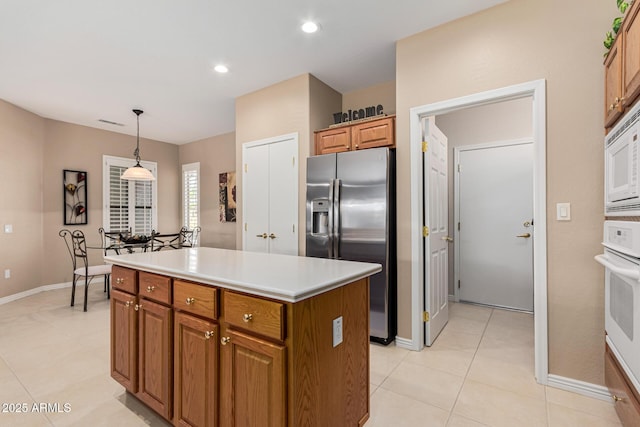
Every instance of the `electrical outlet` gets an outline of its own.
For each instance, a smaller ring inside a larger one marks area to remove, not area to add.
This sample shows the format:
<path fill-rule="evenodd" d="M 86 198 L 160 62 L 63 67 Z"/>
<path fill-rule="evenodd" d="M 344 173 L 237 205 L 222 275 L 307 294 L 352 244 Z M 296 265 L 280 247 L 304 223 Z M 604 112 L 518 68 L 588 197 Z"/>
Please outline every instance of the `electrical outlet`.
<path fill-rule="evenodd" d="M 5 269 L 4 271 L 4 275 L 5 279 L 9 279 L 11 277 L 11 273 L 10 269 Z"/>
<path fill-rule="evenodd" d="M 343 317 L 341 316 L 333 320 L 333 347 L 337 346 L 343 342 Z"/>
<path fill-rule="evenodd" d="M 4 227 L 4 231 L 6 234 L 13 233 L 13 228 L 12 224 L 5 224 Z"/>

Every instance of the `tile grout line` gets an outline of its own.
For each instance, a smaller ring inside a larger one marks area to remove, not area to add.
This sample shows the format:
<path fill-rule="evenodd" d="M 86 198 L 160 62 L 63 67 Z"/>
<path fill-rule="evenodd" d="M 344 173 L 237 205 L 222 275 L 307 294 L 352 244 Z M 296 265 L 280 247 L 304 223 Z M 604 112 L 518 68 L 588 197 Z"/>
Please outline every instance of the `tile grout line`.
<path fill-rule="evenodd" d="M 448 425 L 454 412 L 455 408 L 457 404 L 461 393 L 467 381 L 467 378 L 470 370 L 486 332 L 488 326 L 494 313 L 494 309 L 492 307 L 490 314 L 483 329 L 480 339 L 477 345 L 470 363 L 466 370 L 462 384 L 457 394 L 448 416 L 447 420 L 446 425 Z M 479 421 L 474 419 L 468 418 L 481 424 L 484 424 Z"/>

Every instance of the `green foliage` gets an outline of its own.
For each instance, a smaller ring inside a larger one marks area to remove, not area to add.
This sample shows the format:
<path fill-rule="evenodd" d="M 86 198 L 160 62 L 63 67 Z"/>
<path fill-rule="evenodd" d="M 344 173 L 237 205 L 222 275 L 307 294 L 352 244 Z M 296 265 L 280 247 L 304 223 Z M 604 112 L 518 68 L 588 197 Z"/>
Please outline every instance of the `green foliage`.
<path fill-rule="evenodd" d="M 605 38 L 603 43 L 606 49 L 605 56 L 607 55 L 615 40 L 615 36 L 620 29 L 622 23 L 623 17 L 616 17 L 612 23 L 612 31 L 608 31 L 605 35 Z M 631 0 L 630 2 L 623 0 L 616 0 L 616 4 L 619 11 L 620 11 L 623 15 L 631 3 L 635 0 Z"/>

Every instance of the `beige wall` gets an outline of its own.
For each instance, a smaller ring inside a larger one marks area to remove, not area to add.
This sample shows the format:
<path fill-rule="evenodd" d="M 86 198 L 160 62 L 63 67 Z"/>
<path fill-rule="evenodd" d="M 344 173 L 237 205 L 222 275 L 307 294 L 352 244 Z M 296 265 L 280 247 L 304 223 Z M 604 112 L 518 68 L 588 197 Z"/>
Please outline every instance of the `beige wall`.
<path fill-rule="evenodd" d="M 603 78 L 602 38 L 616 13 L 614 2 L 592 2 L 587 5 L 577 0 L 562 2 L 547 0 L 514 0 L 491 9 L 400 41 L 397 45 L 398 200 L 399 258 L 399 336 L 411 337 L 410 302 L 410 259 L 409 164 L 409 108 L 536 79 L 547 79 L 547 186 L 549 367 L 550 373 L 598 384 L 603 384 L 604 325 L 603 320 L 603 270 L 592 259 L 600 251 L 603 215 Z M 555 221 L 555 204 L 559 202 L 572 202 L 572 221 L 560 222 Z"/>
<path fill-rule="evenodd" d="M 532 97 L 524 98 L 464 109 L 441 115 L 436 117 L 436 126 L 448 137 L 448 226 L 450 236 L 454 235 L 454 204 L 455 198 L 454 185 L 456 170 L 454 166 L 454 151 L 457 147 L 513 140 L 532 137 Z M 449 269 L 449 294 L 454 295 L 454 274 L 455 252 L 454 244 L 450 244 L 448 249 Z"/>
<path fill-rule="evenodd" d="M 43 147 L 45 135 L 45 120 L 38 116 L 0 100 L 0 298 L 42 285 L 43 270 L 43 204 L 42 197 L 43 175 Z M 13 234 L 4 234 L 4 224 L 12 224 Z M 4 269 L 11 269 L 11 279 L 4 279 Z M 57 194 L 61 196 L 61 187 Z M 57 178 L 61 179 L 62 171 Z"/>
<path fill-rule="evenodd" d="M 87 127 L 46 119 L 45 124 L 44 164 L 43 177 L 43 237 L 45 258 L 42 270 L 47 272 L 43 278 L 45 284 L 67 282 L 71 281 L 70 261 L 63 242 L 57 233 L 61 228 L 80 229 L 85 233 L 88 243 L 99 243 L 98 229 L 103 223 L 102 213 L 103 193 L 102 189 L 103 155 L 131 158 L 135 145 L 135 137 L 131 136 Z M 178 160 L 178 146 L 171 144 L 140 138 L 140 154 L 142 160 L 157 162 L 158 170 L 158 231 L 179 230 L 180 224 L 179 216 L 180 178 Z M 82 170 L 87 172 L 88 224 L 80 226 L 64 226 L 62 220 L 63 210 L 61 184 L 63 169 Z M 101 258 L 99 251 L 94 251 L 93 262 L 99 262 Z M 140 132 L 144 132 L 143 123 Z"/>
<path fill-rule="evenodd" d="M 236 249 L 236 223 L 231 222 L 221 223 L 219 217 L 219 174 L 225 172 L 236 171 L 235 146 L 235 133 L 233 132 L 179 146 L 179 166 L 180 170 L 184 164 L 200 162 L 200 225 L 202 229 L 199 245 L 203 246 L 231 249 Z"/>
<path fill-rule="evenodd" d="M 45 285 L 71 281 L 71 263 L 63 241 L 57 234 L 61 228 L 77 228 L 84 231 L 90 244 L 99 242 L 98 228 L 102 225 L 102 154 L 131 158 L 135 143 L 135 137 L 42 118 L 5 102 L 0 101 L 0 191 L 2 202 L 0 206 L 0 224 L 13 224 L 14 234 L 0 233 L 0 270 L 11 269 L 12 277 L 0 285 L 0 298 Z M 141 158 L 158 163 L 158 230 L 179 229 L 179 183 L 178 146 L 141 138 Z M 62 175 L 64 169 L 87 170 L 88 192 L 88 224 L 79 226 L 63 226 Z M 102 253 L 95 251 L 91 261 L 100 262 Z"/>
<path fill-rule="evenodd" d="M 299 253 L 304 254 L 305 236 L 303 231 L 305 222 L 306 164 L 305 159 L 311 154 L 312 126 L 322 126 L 325 120 L 332 120 L 332 114 L 340 105 L 337 92 L 309 74 L 305 74 L 240 97 L 236 99 L 236 170 L 242 171 L 242 144 L 254 141 L 297 132 L 299 143 L 299 210 L 298 214 L 299 246 Z M 242 248 L 242 175 L 240 172 L 237 176 L 238 216 L 236 244 L 238 248 Z"/>
<path fill-rule="evenodd" d="M 362 89 L 344 93 L 342 96 L 342 111 L 345 112 L 351 109 L 358 109 L 371 106 L 383 105 L 385 114 L 395 114 L 396 110 L 396 81 L 389 81 Z M 339 110 L 334 111 L 338 112 Z"/>

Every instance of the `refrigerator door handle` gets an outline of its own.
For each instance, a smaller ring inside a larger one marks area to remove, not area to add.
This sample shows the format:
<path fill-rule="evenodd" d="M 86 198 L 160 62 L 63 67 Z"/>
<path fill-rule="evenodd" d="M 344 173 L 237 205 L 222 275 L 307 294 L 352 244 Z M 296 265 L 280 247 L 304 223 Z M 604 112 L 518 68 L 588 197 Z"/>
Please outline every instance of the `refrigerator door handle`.
<path fill-rule="evenodd" d="M 341 179 L 334 179 L 334 187 L 335 187 L 333 191 L 334 195 L 333 199 L 333 233 L 332 231 L 333 239 L 333 258 L 340 259 L 339 247 L 340 237 L 340 201 Z"/>
<path fill-rule="evenodd" d="M 329 185 L 329 195 L 330 207 L 328 213 L 328 243 L 327 245 L 328 255 L 327 255 L 329 259 L 333 258 L 334 234 L 334 183 L 335 179 L 331 179 Z"/>

